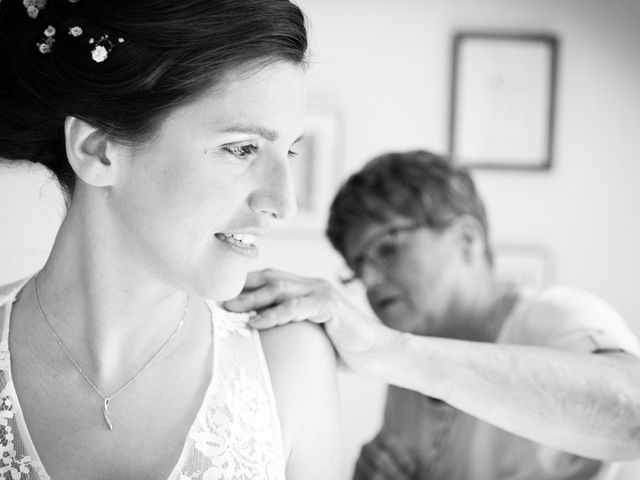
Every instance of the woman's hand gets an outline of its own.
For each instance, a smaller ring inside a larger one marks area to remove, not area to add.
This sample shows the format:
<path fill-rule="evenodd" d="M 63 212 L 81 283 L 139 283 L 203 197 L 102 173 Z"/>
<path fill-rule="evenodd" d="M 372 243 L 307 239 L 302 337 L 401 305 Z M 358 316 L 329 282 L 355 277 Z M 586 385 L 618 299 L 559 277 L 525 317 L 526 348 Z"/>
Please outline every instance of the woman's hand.
<path fill-rule="evenodd" d="M 326 280 L 303 277 L 286 272 L 270 269 L 249 273 L 243 292 L 236 298 L 226 302 L 224 306 L 229 310 L 239 312 L 254 311 L 258 313 L 251 318 L 251 326 L 260 329 L 269 328 L 291 322 L 308 320 L 320 324 L 324 324 L 325 330 L 344 364 L 356 373 L 368 376 L 378 376 L 378 370 L 381 366 L 377 354 L 385 345 L 394 340 L 399 333 L 384 326 L 376 318 L 366 314 L 359 309 Z"/>

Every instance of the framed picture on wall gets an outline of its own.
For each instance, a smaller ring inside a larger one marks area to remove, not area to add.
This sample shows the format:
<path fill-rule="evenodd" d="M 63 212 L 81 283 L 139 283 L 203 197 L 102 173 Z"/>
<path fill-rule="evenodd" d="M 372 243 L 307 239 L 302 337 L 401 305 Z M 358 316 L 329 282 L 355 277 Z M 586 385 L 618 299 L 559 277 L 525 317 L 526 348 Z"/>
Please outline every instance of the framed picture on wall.
<path fill-rule="evenodd" d="M 297 154 L 290 162 L 294 183 L 298 212 L 295 218 L 282 223 L 278 230 L 312 231 L 323 230 L 328 216 L 328 210 L 339 180 L 342 150 L 341 144 L 343 123 L 338 109 L 327 106 L 310 106 L 307 113 L 305 124 L 304 138 L 296 148 Z"/>
<path fill-rule="evenodd" d="M 449 154 L 454 161 L 472 167 L 503 169 L 549 169 L 552 164 L 558 53 L 558 42 L 555 36 L 548 34 L 493 32 L 462 32 L 454 35 L 453 42 L 451 84 L 449 144 Z"/>
<path fill-rule="evenodd" d="M 504 286 L 527 287 L 539 289 L 552 284 L 554 275 L 552 255 L 548 249 L 540 246 L 508 244 L 497 244 L 494 250 L 494 270 L 498 284 Z"/>

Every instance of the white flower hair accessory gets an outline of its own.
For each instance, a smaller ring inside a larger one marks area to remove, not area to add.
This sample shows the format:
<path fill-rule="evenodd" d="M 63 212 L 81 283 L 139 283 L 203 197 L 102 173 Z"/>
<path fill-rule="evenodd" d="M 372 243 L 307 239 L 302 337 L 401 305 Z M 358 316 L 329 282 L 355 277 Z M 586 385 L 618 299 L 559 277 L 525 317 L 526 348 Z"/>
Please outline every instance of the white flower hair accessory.
<path fill-rule="evenodd" d="M 79 26 L 73 26 L 68 29 L 68 34 L 74 37 L 78 37 L 82 35 L 83 33 L 83 31 L 81 27 Z"/>
<path fill-rule="evenodd" d="M 41 10 L 45 8 L 47 0 L 23 0 L 23 4 L 27 11 L 28 16 L 33 19 L 37 18 Z"/>
<path fill-rule="evenodd" d="M 45 9 L 48 0 L 23 0 L 23 4 L 27 11 L 28 16 L 33 19 L 37 18 L 41 10 Z M 81 0 L 68 0 L 69 2 L 75 4 Z"/>
<path fill-rule="evenodd" d="M 100 63 L 106 60 L 109 54 L 114 47 L 114 43 L 110 40 L 108 34 L 103 34 L 96 42 L 93 37 L 89 39 L 89 44 L 96 44 L 91 52 L 92 58 L 96 63 Z M 124 43 L 124 39 L 120 37 L 117 40 L 118 43 Z"/>
<path fill-rule="evenodd" d="M 52 47 L 55 42 L 55 37 L 56 29 L 50 24 L 44 31 L 44 37 L 41 42 L 37 43 L 37 46 L 41 54 L 47 54 L 51 52 Z"/>

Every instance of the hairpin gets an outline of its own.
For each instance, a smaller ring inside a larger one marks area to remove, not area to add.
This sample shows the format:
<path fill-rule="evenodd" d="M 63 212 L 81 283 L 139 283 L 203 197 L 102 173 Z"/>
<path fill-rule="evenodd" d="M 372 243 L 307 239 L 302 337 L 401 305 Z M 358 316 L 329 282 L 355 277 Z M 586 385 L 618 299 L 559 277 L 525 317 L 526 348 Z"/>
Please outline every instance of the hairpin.
<path fill-rule="evenodd" d="M 109 34 L 103 34 L 96 42 L 93 37 L 89 39 L 89 44 L 95 44 L 95 46 L 91 52 L 92 58 L 95 62 L 100 63 L 107 59 L 108 55 L 112 50 L 114 46 L 113 42 L 109 38 Z M 123 43 L 124 39 L 120 37 L 117 40 L 118 43 Z"/>
<path fill-rule="evenodd" d="M 23 4 L 27 11 L 28 16 L 33 19 L 37 18 L 40 11 L 44 9 L 48 0 L 23 0 Z"/>
<path fill-rule="evenodd" d="M 43 38 L 41 42 L 37 44 L 39 51 L 43 54 L 47 54 L 51 52 L 51 49 L 55 40 L 54 35 L 55 37 L 56 30 L 51 24 L 44 31 L 45 38 Z"/>

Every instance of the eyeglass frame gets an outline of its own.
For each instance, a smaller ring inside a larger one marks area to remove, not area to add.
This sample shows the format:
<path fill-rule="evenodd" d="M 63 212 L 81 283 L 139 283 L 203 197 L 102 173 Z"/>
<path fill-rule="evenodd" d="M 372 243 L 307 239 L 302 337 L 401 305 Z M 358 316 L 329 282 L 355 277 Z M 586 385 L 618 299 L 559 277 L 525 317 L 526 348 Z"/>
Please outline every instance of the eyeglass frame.
<path fill-rule="evenodd" d="M 415 231 L 425 227 L 423 223 L 417 222 L 413 222 L 408 224 L 391 226 L 377 234 L 367 242 L 367 245 L 362 249 L 362 253 L 357 256 L 353 263 L 354 267 L 349 267 L 349 271 L 348 276 L 340 276 L 340 282 L 344 285 L 348 285 L 354 282 L 362 279 L 362 274 L 365 264 L 373 267 L 380 271 L 381 267 L 387 269 L 398 256 L 398 248 L 389 257 L 376 259 L 371 253 L 374 246 L 380 245 L 380 241 L 385 238 L 396 239 L 398 234 Z"/>

